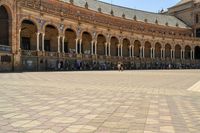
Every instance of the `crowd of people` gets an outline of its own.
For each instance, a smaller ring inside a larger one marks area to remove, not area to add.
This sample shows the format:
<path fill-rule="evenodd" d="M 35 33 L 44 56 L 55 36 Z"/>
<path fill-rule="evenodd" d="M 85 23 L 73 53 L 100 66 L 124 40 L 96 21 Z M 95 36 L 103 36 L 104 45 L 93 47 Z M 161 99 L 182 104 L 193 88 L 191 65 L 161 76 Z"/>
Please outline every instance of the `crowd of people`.
<path fill-rule="evenodd" d="M 175 64 L 169 63 L 170 64 L 158 63 L 153 63 L 149 64 L 141 63 L 133 63 L 115 62 L 116 63 L 110 62 L 95 62 L 74 60 L 74 61 L 59 62 L 58 60 L 57 65 L 52 65 L 56 67 L 46 70 L 58 70 L 69 71 L 94 70 L 120 70 L 118 71 L 129 70 L 146 69 L 181 69 L 200 68 L 200 66 L 192 65 Z"/>

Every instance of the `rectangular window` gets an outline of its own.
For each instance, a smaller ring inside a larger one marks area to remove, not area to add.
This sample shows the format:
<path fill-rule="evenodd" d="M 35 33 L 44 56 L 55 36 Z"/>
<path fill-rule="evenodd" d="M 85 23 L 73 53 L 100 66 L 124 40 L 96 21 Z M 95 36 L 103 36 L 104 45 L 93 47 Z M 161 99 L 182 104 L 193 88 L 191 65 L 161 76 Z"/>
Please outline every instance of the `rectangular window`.
<path fill-rule="evenodd" d="M 11 61 L 11 56 L 6 55 L 2 55 L 4 56 L 1 56 L 1 62 L 5 62 L 10 63 Z"/>
<path fill-rule="evenodd" d="M 31 50 L 30 44 L 31 46 L 30 42 L 30 38 L 28 37 L 22 37 L 22 49 L 25 50 Z"/>

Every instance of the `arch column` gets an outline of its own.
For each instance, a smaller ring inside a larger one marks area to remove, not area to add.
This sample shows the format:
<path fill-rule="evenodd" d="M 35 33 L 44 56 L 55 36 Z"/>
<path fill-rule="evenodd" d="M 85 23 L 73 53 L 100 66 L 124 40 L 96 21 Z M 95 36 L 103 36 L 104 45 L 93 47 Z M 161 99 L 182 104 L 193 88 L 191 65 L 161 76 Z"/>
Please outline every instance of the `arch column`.
<path fill-rule="evenodd" d="M 18 36 L 18 46 L 17 50 L 21 49 L 21 29 L 19 29 Z"/>
<path fill-rule="evenodd" d="M 191 60 L 194 60 L 194 48 L 191 48 Z"/>
<path fill-rule="evenodd" d="M 195 59 L 195 51 L 193 47 L 193 55 L 192 53 L 193 59 Z"/>
<path fill-rule="evenodd" d="M 82 39 L 80 39 L 79 42 L 79 46 L 80 50 L 79 48 L 79 54 L 82 54 Z"/>
<path fill-rule="evenodd" d="M 40 51 L 39 45 L 40 39 L 39 40 L 40 34 L 40 32 L 37 32 L 36 35 L 37 43 L 36 50 L 39 51 Z"/>
<path fill-rule="evenodd" d="M 151 59 L 155 58 L 155 48 L 151 47 Z"/>
<path fill-rule="evenodd" d="M 129 57 L 132 57 L 132 46 L 130 44 L 129 49 Z"/>
<path fill-rule="evenodd" d="M 79 39 L 75 39 L 76 41 L 76 54 L 80 53 L 79 52 L 78 49 L 78 45 Z"/>
<path fill-rule="evenodd" d="M 91 41 L 91 55 L 95 54 L 94 53 L 94 41 Z"/>
<path fill-rule="evenodd" d="M 132 57 L 134 57 L 134 47 L 133 45 L 131 51 L 132 49 Z"/>
<path fill-rule="evenodd" d="M 123 57 L 123 45 L 120 45 L 121 49 L 121 57 Z"/>
<path fill-rule="evenodd" d="M 97 42 L 96 40 L 94 44 L 95 48 L 95 55 L 97 55 Z"/>
<path fill-rule="evenodd" d="M 141 46 L 140 49 L 140 58 L 144 58 L 145 54 L 144 56 L 144 46 Z"/>
<path fill-rule="evenodd" d="M 45 33 L 42 33 L 42 51 L 44 52 L 45 51 L 44 46 L 44 41 Z"/>
<path fill-rule="evenodd" d="M 108 43 L 105 43 L 105 56 L 109 55 L 108 54 Z"/>
<path fill-rule="evenodd" d="M 185 50 L 182 49 L 181 51 L 182 55 L 181 57 L 183 61 L 185 58 Z"/>
<path fill-rule="evenodd" d="M 171 59 L 173 59 L 173 49 L 171 49 Z"/>
<path fill-rule="evenodd" d="M 117 47 L 118 51 L 117 55 L 118 55 L 119 58 L 120 54 L 120 45 L 118 43 Z"/>
<path fill-rule="evenodd" d="M 63 36 L 62 39 L 62 53 L 65 53 L 64 46 L 65 36 Z"/>
<path fill-rule="evenodd" d="M 108 55 L 111 56 L 111 52 L 110 54 L 111 51 L 111 48 L 110 47 L 111 43 L 109 43 L 108 46 Z"/>
<path fill-rule="evenodd" d="M 58 45 L 57 48 L 58 46 L 57 52 L 60 53 L 60 38 L 62 37 L 59 36 L 57 37 L 58 41 Z"/>

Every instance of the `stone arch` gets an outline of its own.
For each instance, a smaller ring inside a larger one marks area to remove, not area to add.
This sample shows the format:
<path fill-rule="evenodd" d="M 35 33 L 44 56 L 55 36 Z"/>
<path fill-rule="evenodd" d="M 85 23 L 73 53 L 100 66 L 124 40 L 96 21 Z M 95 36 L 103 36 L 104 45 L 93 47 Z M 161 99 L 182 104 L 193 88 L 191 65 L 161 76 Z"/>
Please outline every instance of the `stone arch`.
<path fill-rule="evenodd" d="M 68 26 L 64 27 L 64 32 L 69 29 L 74 32 L 76 33 L 76 37 L 77 35 L 77 29 L 73 26 Z"/>
<path fill-rule="evenodd" d="M 117 56 L 118 54 L 118 48 L 117 50 L 119 43 L 119 39 L 117 38 L 118 37 L 112 36 L 110 40 L 110 44 L 111 56 Z"/>
<path fill-rule="evenodd" d="M 161 50 L 162 46 L 161 43 L 157 42 L 156 44 L 155 42 L 155 58 L 159 58 L 160 60 L 161 56 Z"/>
<path fill-rule="evenodd" d="M 91 54 L 91 49 L 92 35 L 91 36 L 90 32 L 85 31 L 83 32 L 82 33 L 82 49 L 81 50 L 83 54 Z"/>
<path fill-rule="evenodd" d="M 129 57 L 129 50 L 130 44 L 131 44 L 129 39 L 128 38 L 124 38 L 123 41 L 123 56 L 125 57 Z"/>
<path fill-rule="evenodd" d="M 71 28 L 65 28 L 64 34 L 65 38 L 64 45 L 64 49 L 65 53 L 76 53 L 76 41 L 77 35 L 75 30 Z"/>
<path fill-rule="evenodd" d="M 195 59 L 200 60 L 200 46 L 196 46 L 195 49 Z"/>
<path fill-rule="evenodd" d="M 151 43 L 148 41 L 146 41 L 144 46 L 145 50 L 145 56 L 146 58 L 150 58 L 151 56 Z"/>
<path fill-rule="evenodd" d="M 141 42 L 139 40 L 135 40 L 134 43 L 134 56 L 139 58 L 140 56 L 140 52 Z"/>
<path fill-rule="evenodd" d="M 37 27 L 37 31 L 39 31 L 39 27 L 40 27 L 39 23 L 37 22 L 38 21 L 33 18 L 29 17 L 24 17 L 20 19 L 20 27 L 23 27 L 22 26 L 22 22 L 26 20 L 29 21 L 30 21 Z M 22 28 L 20 28 L 20 29 L 21 29 Z"/>
<path fill-rule="evenodd" d="M 37 35 L 36 35 L 38 30 L 37 27 L 37 26 L 32 20 L 24 19 L 23 20 L 21 23 L 21 27 L 20 38 L 21 42 L 20 43 L 20 48 L 23 50 L 36 50 L 37 48 Z"/>
<path fill-rule="evenodd" d="M 171 58 L 171 50 L 172 48 L 170 44 L 168 42 L 165 46 L 165 58 Z"/>
<path fill-rule="evenodd" d="M 54 27 L 58 32 L 59 35 L 60 31 L 58 25 L 54 23 L 50 22 L 47 22 L 43 25 L 42 30 L 43 31 L 45 32 L 46 28 L 46 26 L 50 25 Z"/>
<path fill-rule="evenodd" d="M 185 48 L 185 59 L 191 59 L 191 47 L 188 45 L 186 45 Z"/>
<path fill-rule="evenodd" d="M 82 30 L 81 33 L 81 38 L 83 38 L 83 34 L 86 33 L 90 34 L 90 35 L 92 38 L 93 40 L 93 33 L 91 31 L 87 30 Z"/>
<path fill-rule="evenodd" d="M 10 45 L 11 47 L 12 39 L 12 15 L 11 8 L 8 6 L 3 4 L 3 5 L 0 6 L 0 29 L 5 32 L 0 32 L 0 45 L 4 45 L 8 46 Z"/>
<path fill-rule="evenodd" d="M 181 47 L 178 43 L 175 47 L 175 59 L 181 59 Z"/>
<path fill-rule="evenodd" d="M 53 26 L 55 25 L 50 24 L 46 24 L 45 26 L 45 30 L 43 31 L 45 31 L 44 44 L 44 50 L 50 52 L 57 52 L 58 50 L 58 40 L 59 32 L 57 28 L 58 27 Z"/>
<path fill-rule="evenodd" d="M 97 54 L 100 55 L 105 55 L 106 53 L 105 54 L 105 49 L 106 37 L 102 34 L 98 34 L 97 37 Z"/>

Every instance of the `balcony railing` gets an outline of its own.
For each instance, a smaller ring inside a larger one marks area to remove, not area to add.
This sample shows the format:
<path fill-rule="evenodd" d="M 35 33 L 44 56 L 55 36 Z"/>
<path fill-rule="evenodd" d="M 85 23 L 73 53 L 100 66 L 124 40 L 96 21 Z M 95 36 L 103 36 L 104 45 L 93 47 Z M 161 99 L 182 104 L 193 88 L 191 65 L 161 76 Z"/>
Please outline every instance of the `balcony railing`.
<path fill-rule="evenodd" d="M 0 51 L 7 52 L 11 52 L 11 46 L 0 45 Z"/>
<path fill-rule="evenodd" d="M 22 50 L 21 53 L 23 56 L 37 56 L 37 51 L 29 50 Z"/>

